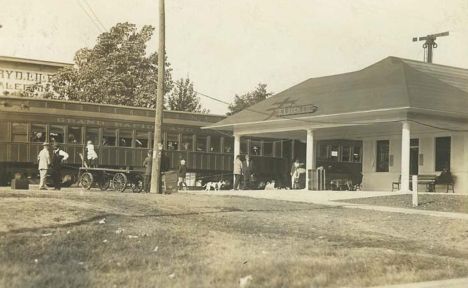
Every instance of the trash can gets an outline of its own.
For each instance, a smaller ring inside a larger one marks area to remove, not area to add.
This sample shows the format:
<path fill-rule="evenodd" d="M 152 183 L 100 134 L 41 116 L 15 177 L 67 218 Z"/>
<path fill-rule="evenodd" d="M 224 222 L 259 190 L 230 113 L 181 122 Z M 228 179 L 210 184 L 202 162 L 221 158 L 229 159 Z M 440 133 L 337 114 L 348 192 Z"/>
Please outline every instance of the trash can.
<path fill-rule="evenodd" d="M 162 193 L 165 194 L 177 193 L 178 191 L 178 175 L 177 171 L 168 171 L 162 173 Z"/>

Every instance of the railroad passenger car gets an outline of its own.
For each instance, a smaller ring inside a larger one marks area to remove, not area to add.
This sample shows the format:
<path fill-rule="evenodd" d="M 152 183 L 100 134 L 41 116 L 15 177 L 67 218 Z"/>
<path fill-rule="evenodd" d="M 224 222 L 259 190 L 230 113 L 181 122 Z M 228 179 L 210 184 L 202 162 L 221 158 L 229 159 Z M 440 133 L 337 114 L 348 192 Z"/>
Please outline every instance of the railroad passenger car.
<path fill-rule="evenodd" d="M 76 179 L 77 168 L 83 164 L 79 154 L 83 152 L 87 140 L 92 140 L 99 155 L 98 162 L 99 167 L 143 169 L 142 163 L 152 145 L 154 126 L 154 109 L 46 99 L 0 96 L 0 185 L 7 185 L 15 173 L 21 173 L 35 181 L 37 177 L 37 157 L 43 142 L 55 142 L 60 144 L 63 149 L 69 153 L 70 157 L 66 162 L 64 172 L 65 177 Z M 230 133 L 199 129 L 202 127 L 222 120 L 225 116 L 173 111 L 164 111 L 163 120 L 163 159 L 164 169 L 176 169 L 180 159 L 186 159 L 189 172 L 196 173 L 198 179 L 204 181 L 209 178 L 231 177 L 233 162 L 233 139 Z M 243 139 L 243 152 L 251 154 L 256 162 L 257 173 L 271 178 L 278 177 L 284 170 L 290 160 L 283 157 L 283 141 L 263 139 Z"/>

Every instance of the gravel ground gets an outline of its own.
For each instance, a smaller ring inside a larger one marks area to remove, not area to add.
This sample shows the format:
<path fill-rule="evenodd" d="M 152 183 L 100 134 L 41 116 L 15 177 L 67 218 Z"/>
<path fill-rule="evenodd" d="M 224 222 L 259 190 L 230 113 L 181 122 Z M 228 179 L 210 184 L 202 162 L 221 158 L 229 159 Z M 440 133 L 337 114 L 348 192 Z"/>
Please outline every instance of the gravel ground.
<path fill-rule="evenodd" d="M 75 190 L 66 190 L 59 192 L 47 192 L 31 191 L 18 193 L 0 192 L 0 287 L 241 287 L 282 287 L 360 287 L 466 277 L 468 273 L 468 227 L 466 221 L 425 216 L 333 207 L 302 203 L 237 197 L 182 194 L 166 195 L 120 193 L 82 192 Z"/>

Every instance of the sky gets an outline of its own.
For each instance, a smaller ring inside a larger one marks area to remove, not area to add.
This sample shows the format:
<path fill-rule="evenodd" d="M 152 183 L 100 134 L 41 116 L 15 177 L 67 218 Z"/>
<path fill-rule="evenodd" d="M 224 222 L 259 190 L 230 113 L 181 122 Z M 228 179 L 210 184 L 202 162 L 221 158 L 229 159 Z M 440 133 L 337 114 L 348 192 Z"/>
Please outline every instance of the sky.
<path fill-rule="evenodd" d="M 423 60 L 422 42 L 412 42 L 413 37 L 446 31 L 450 31 L 450 36 L 437 39 L 438 47 L 434 52 L 434 63 L 468 68 L 468 0 L 292 0 L 166 0 L 166 52 L 173 69 L 173 78 L 190 77 L 197 91 L 231 103 L 235 94 L 242 94 L 252 90 L 260 83 L 266 83 L 272 92 L 278 93 L 309 78 L 318 77 L 359 70 L 389 56 L 394 56 L 418 60 Z M 141 26 L 147 24 L 158 27 L 158 0 L 0 0 L 0 55 L 64 62 L 72 62 L 75 52 L 81 48 L 94 46 L 98 34 L 119 22 L 130 22 Z M 202 104 L 214 114 L 225 114 L 228 106 L 202 97 Z M 156 32 L 148 47 L 148 51 L 156 51 L 158 37 Z"/>

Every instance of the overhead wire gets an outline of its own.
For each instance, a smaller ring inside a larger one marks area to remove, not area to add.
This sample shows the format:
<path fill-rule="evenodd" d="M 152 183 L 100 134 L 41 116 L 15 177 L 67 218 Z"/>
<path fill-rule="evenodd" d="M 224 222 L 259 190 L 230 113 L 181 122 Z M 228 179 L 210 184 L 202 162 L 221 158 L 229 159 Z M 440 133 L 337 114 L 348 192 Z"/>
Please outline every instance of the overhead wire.
<path fill-rule="evenodd" d="M 102 33 L 105 32 L 105 28 L 104 30 L 98 23 L 91 15 L 88 11 L 83 5 L 80 1 L 81 0 L 76 0 L 76 1 L 81 9 L 87 16 L 91 22 L 95 27 L 98 31 L 98 32 Z"/>
<path fill-rule="evenodd" d="M 105 26 L 97 15 L 92 7 L 87 0 L 83 0 L 85 4 L 91 12 L 95 19 L 102 29 L 102 30 L 107 31 L 106 27 Z"/>

